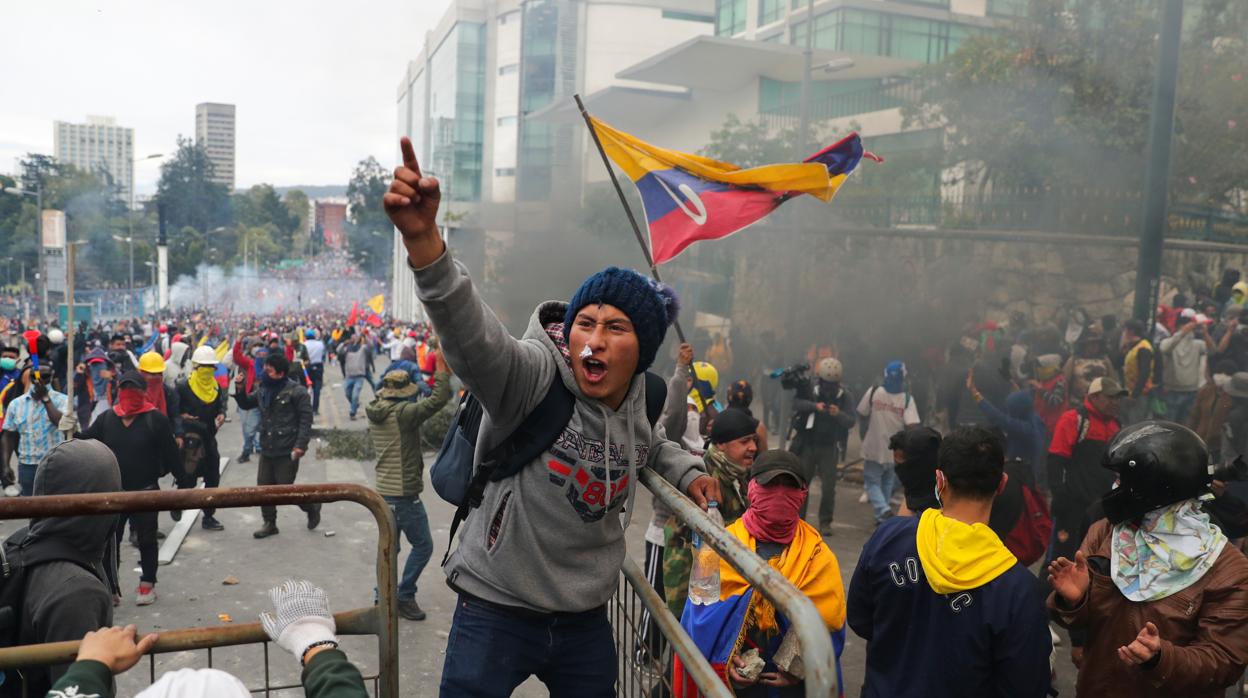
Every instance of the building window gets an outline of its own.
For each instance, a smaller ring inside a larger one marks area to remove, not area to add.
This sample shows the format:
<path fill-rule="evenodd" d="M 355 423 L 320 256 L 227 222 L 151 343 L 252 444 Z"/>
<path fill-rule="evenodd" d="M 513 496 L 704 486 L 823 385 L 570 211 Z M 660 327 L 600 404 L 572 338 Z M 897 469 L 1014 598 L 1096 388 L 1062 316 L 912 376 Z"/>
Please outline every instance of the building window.
<path fill-rule="evenodd" d="M 938 62 L 957 49 L 961 42 L 974 32 L 974 28 L 941 21 L 855 9 L 844 8 L 816 16 L 813 47 L 869 55 L 889 56 L 925 63 Z M 791 30 L 791 40 L 794 45 L 805 46 L 807 21 L 793 23 Z"/>
<path fill-rule="evenodd" d="M 662 18 L 666 19 L 707 23 L 714 23 L 715 19 L 714 15 L 709 15 L 690 12 L 686 12 L 669 10 L 663 10 L 661 14 Z"/>
<path fill-rule="evenodd" d="M 519 10 L 514 10 L 499 15 L 497 18 L 498 24 L 505 25 L 513 22 L 519 19 Z"/>
<path fill-rule="evenodd" d="M 745 31 L 746 23 L 746 0 L 716 0 L 716 36 L 731 36 Z"/>
<path fill-rule="evenodd" d="M 759 7 L 758 25 L 766 25 L 779 20 L 784 16 L 785 6 L 784 0 L 759 0 L 758 9 Z"/>
<path fill-rule="evenodd" d="M 995 16 L 1025 17 L 1027 13 L 1028 0 L 987 0 L 987 15 Z"/>
<path fill-rule="evenodd" d="M 496 121 L 498 127 L 511 127 L 517 124 L 517 116 L 504 116 L 502 117 L 498 117 Z"/>
<path fill-rule="evenodd" d="M 518 63 L 512 63 L 514 64 L 505 65 L 498 68 L 498 75 L 502 76 L 516 73 L 518 70 Z"/>
<path fill-rule="evenodd" d="M 495 168 L 495 176 L 500 177 L 515 177 L 515 168 Z"/>

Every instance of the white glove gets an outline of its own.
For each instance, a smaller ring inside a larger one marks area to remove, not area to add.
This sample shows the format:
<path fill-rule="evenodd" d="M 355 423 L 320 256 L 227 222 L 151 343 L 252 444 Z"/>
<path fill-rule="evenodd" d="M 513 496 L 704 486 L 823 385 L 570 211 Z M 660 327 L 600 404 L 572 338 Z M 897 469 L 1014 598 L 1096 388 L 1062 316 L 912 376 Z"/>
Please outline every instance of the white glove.
<path fill-rule="evenodd" d="M 76 432 L 78 424 L 76 414 L 74 410 L 70 409 L 63 413 L 59 421 L 58 430 L 63 432 L 72 433 Z"/>
<path fill-rule="evenodd" d="M 311 646 L 330 643 L 337 646 L 336 627 L 324 590 L 307 581 L 287 580 L 277 587 L 270 590 L 269 594 L 276 610 L 276 615 L 266 612 L 260 614 L 261 623 L 269 637 L 284 649 L 290 652 L 302 663 L 304 655 Z"/>

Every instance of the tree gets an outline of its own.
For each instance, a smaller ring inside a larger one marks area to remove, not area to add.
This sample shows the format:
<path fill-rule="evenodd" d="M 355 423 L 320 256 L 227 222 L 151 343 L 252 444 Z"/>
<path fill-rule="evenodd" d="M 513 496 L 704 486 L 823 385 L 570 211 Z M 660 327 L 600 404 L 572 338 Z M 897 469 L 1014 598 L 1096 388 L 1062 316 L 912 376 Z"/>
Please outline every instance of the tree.
<path fill-rule="evenodd" d="M 269 235 L 284 257 L 297 257 L 293 242 L 294 235 L 299 225 L 299 220 L 281 200 L 271 184 L 258 184 L 245 191 L 232 196 L 233 220 L 238 225 L 253 228 L 271 226 Z"/>
<path fill-rule="evenodd" d="M 282 200 L 283 204 L 295 222 L 294 234 L 292 238 L 293 249 L 298 253 L 290 256 L 304 257 L 309 254 L 309 243 L 308 234 L 310 230 L 309 220 L 310 212 L 310 200 L 306 193 L 301 190 L 295 189 L 286 192 Z"/>
<path fill-rule="evenodd" d="M 1155 65 L 1158 3 L 1139 0 L 1028 0 L 1028 16 L 1002 32 L 971 37 L 952 55 L 920 74 L 922 99 L 904 110 L 905 124 L 912 128 L 940 128 L 943 133 L 951 182 L 961 181 L 981 187 L 1036 188 L 1084 187 L 1133 191 L 1142 188 Z M 1248 54 L 1242 41 L 1248 30 L 1248 9 L 1233 0 L 1210 0 L 1191 7 L 1183 42 L 1172 183 L 1176 199 L 1227 206 L 1248 176 L 1245 140 L 1233 115 L 1248 113 Z"/>
<path fill-rule="evenodd" d="M 378 163 L 374 157 L 370 156 L 358 163 L 354 170 L 347 189 L 348 207 L 348 244 L 351 255 L 373 278 L 385 278 L 389 276 L 394 230 L 382 206 L 382 199 L 389 186 L 390 173 Z"/>
<path fill-rule="evenodd" d="M 175 156 L 161 167 L 161 175 L 152 205 L 162 207 L 168 231 L 192 228 L 202 234 L 230 223 L 230 204 L 229 193 L 224 185 L 211 181 L 213 167 L 203 147 L 180 135 Z"/>

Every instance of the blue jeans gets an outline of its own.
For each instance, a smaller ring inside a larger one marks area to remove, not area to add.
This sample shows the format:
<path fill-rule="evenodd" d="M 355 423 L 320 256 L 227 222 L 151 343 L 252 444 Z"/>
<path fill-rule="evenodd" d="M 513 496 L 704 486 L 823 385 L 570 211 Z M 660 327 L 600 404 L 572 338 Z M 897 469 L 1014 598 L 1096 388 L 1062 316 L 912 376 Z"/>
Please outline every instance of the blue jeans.
<path fill-rule="evenodd" d="M 355 416 L 359 408 L 359 401 L 364 383 L 368 380 L 366 376 L 352 376 L 346 378 L 344 386 L 346 395 L 349 402 L 349 410 L 350 416 Z"/>
<path fill-rule="evenodd" d="M 243 436 L 243 456 L 260 451 L 259 432 L 261 421 L 261 413 L 258 408 L 250 409 L 239 409 L 239 413 Z"/>
<path fill-rule="evenodd" d="M 433 552 L 433 543 L 426 511 L 420 499 L 415 496 L 399 497 L 385 496 L 384 499 L 391 509 L 398 529 L 408 541 L 412 548 L 405 562 L 398 588 L 398 600 L 413 600 L 416 594 L 418 578 L 429 561 Z M 399 542 L 396 538 L 396 549 Z"/>
<path fill-rule="evenodd" d="M 615 696 L 618 667 L 612 629 L 604 608 L 582 613 L 525 616 L 459 596 L 446 649 L 440 692 L 442 698 L 506 698 L 531 675 L 536 675 L 546 686 L 552 698 L 609 698 Z"/>
<path fill-rule="evenodd" d="M 863 470 L 864 486 L 877 523 L 888 517 L 892 512 L 889 500 L 897 483 L 894 463 L 885 464 L 875 461 L 865 460 Z"/>
<path fill-rule="evenodd" d="M 38 466 L 37 464 L 18 463 L 18 478 L 21 496 L 32 496 L 33 492 L 33 485 Z"/>
<path fill-rule="evenodd" d="M 1166 420 L 1176 422 L 1184 425 L 1194 404 L 1196 392 L 1184 392 L 1168 390 L 1163 397 L 1167 408 Z"/>

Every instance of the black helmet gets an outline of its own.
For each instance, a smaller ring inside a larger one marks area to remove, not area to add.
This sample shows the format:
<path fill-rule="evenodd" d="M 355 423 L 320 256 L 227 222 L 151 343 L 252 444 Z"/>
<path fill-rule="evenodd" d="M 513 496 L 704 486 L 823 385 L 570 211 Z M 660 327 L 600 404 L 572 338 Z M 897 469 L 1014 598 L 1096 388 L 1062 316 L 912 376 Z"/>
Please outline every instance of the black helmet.
<path fill-rule="evenodd" d="M 1109 445 L 1102 465 L 1118 474 L 1120 484 L 1102 498 L 1104 511 L 1111 524 L 1140 519 L 1148 512 L 1166 505 L 1200 496 L 1208 492 L 1211 481 L 1208 452 L 1205 443 L 1192 430 L 1176 423 L 1164 421 L 1145 421 L 1120 430 Z"/>

